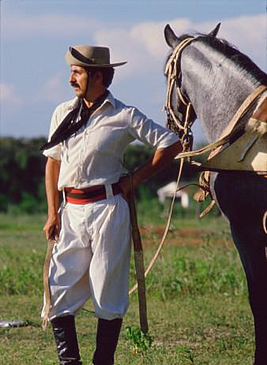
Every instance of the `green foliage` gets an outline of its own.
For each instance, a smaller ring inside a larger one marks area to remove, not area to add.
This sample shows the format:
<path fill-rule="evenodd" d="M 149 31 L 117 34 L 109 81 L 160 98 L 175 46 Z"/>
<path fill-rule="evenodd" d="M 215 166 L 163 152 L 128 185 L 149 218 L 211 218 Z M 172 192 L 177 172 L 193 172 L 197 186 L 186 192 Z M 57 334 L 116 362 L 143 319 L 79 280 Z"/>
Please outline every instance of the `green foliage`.
<path fill-rule="evenodd" d="M 1 195 L 0 193 L 0 211 L 2 211 L 7 212 L 9 205 L 9 200 L 8 196 L 2 193 Z"/>
<path fill-rule="evenodd" d="M 192 349 L 186 346 L 178 346 L 177 349 L 182 358 L 189 361 L 188 363 L 195 364 L 194 359 L 194 353 Z"/>
<path fill-rule="evenodd" d="M 29 214 L 35 213 L 37 211 L 38 203 L 37 199 L 32 195 L 26 192 L 22 192 L 22 198 L 19 206 L 20 206 L 21 211 L 26 213 Z"/>
<path fill-rule="evenodd" d="M 147 290 L 149 294 L 158 298 L 164 301 L 172 300 L 178 296 L 197 295 L 220 293 L 227 295 L 247 295 L 247 290 L 246 281 L 240 263 L 239 257 L 237 251 L 232 249 L 230 235 L 224 233 L 227 237 L 223 237 L 219 234 L 211 233 L 212 238 L 203 236 L 198 238 L 201 243 L 201 249 L 196 250 L 192 247 L 184 249 L 183 247 L 172 246 L 168 248 L 168 253 L 161 257 L 160 262 L 154 269 L 153 273 L 147 278 Z M 218 245 L 217 242 L 222 242 L 222 237 L 227 241 Z"/>
<path fill-rule="evenodd" d="M 0 138 L 0 145 L 0 211 L 8 211 L 9 206 L 19 205 L 22 203 L 19 211 L 30 212 L 34 212 L 39 210 L 34 208 L 34 204 L 44 198 L 43 194 L 40 195 L 40 185 L 44 190 L 43 185 L 45 159 L 39 151 L 40 146 L 44 143 L 44 138 L 34 139 L 26 139 Z"/>
<path fill-rule="evenodd" d="M 126 336 L 129 341 L 131 347 L 133 352 L 136 353 L 147 351 L 152 345 L 153 341 L 152 337 L 147 333 L 146 334 L 142 332 L 140 328 L 132 326 L 127 326 L 126 329 Z"/>
<path fill-rule="evenodd" d="M 152 155 L 154 151 L 150 148 L 146 146 L 139 144 L 130 144 L 127 148 L 124 155 L 124 159 L 123 163 L 125 167 L 129 172 L 134 170 L 139 166 L 146 162 Z"/>
<path fill-rule="evenodd" d="M 42 291 L 42 282 L 40 278 L 42 274 L 43 260 L 43 253 L 38 252 L 34 249 L 30 250 L 26 249 L 24 254 L 21 250 L 11 250 L 4 246 L 0 248 L 1 263 L 0 268 L 0 295 L 16 295 L 20 294 L 29 295 L 39 292 L 41 295 Z"/>

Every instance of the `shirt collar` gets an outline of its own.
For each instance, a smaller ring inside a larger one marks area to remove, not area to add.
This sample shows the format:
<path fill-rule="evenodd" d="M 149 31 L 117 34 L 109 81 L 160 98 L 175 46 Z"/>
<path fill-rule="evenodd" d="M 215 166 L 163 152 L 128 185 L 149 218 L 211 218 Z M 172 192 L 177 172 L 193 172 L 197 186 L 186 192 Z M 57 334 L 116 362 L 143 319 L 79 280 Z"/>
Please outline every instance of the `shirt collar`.
<path fill-rule="evenodd" d="M 109 102 L 115 109 L 115 100 L 111 92 L 109 90 L 109 93 L 106 98 L 103 104 L 107 102 Z"/>
<path fill-rule="evenodd" d="M 67 108 L 69 111 L 73 110 L 78 106 L 79 102 L 79 98 L 75 97 L 75 98 L 71 100 L 68 104 Z"/>
<path fill-rule="evenodd" d="M 115 99 L 111 92 L 109 90 L 109 93 L 106 98 L 104 102 L 103 101 L 103 105 L 108 102 L 109 103 L 115 108 Z M 75 106 L 76 108 L 79 102 L 79 98 L 75 97 L 72 101 L 71 99 L 70 105 L 68 107 L 69 110 L 71 110 L 75 109 Z"/>

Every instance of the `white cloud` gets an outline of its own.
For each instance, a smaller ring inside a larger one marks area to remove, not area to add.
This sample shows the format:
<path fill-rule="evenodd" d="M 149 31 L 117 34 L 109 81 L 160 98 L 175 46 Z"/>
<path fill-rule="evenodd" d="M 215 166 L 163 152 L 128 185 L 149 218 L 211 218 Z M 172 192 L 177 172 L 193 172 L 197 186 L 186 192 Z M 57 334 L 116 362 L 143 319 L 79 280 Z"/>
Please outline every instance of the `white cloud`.
<path fill-rule="evenodd" d="M 166 51 L 166 47 L 164 39 L 163 31 L 166 24 L 166 22 L 158 22 L 160 23 L 152 22 L 144 23 L 135 26 L 131 31 L 131 37 L 146 48 L 150 55 L 159 59 L 162 58 L 162 52 Z M 186 29 L 190 28 L 191 23 L 189 19 L 180 18 L 175 24 L 175 30 L 178 34 L 183 32 Z"/>
<path fill-rule="evenodd" d="M 266 68 L 266 24 L 267 20 L 266 17 L 266 13 L 261 15 L 253 16 L 243 16 L 236 18 L 227 20 L 226 22 L 223 22 L 222 27 L 220 32 L 220 36 L 226 39 L 231 43 L 232 43 L 242 52 L 246 54 L 253 59 L 253 61 L 260 64 L 260 66 Z"/>
<path fill-rule="evenodd" d="M 64 76 L 63 73 L 59 73 L 55 75 L 54 75 L 47 80 L 44 85 L 39 95 L 38 99 L 54 103 L 58 103 L 61 100 L 65 100 L 69 98 L 69 94 L 67 86 L 67 81 Z"/>
<path fill-rule="evenodd" d="M 143 23 L 133 26 L 130 30 L 114 29 L 108 31 L 104 30 L 95 33 L 95 37 L 96 43 L 109 45 L 116 60 L 126 59 L 130 60 L 127 69 L 129 74 L 139 73 L 152 71 L 161 67 L 168 52 L 168 48 L 165 42 L 163 34 L 163 30 L 167 22 L 150 22 Z M 249 55 L 256 62 L 260 62 L 263 68 L 266 58 L 266 14 L 261 15 L 247 16 L 239 17 L 223 21 L 219 35 L 235 45 L 243 52 Z M 188 19 L 176 19 L 168 21 L 177 35 L 187 32 L 209 32 L 216 26 L 216 22 L 193 23 Z"/>
<path fill-rule="evenodd" d="M 168 21 L 177 35 L 190 31 L 209 32 L 216 24 L 216 22 L 210 22 L 195 23 L 186 18 L 178 18 L 167 21 L 153 22 L 145 22 L 129 27 L 122 27 L 112 22 L 103 22 L 93 19 L 88 16 L 66 15 L 44 15 L 34 16 L 26 15 L 6 14 L 3 18 L 2 32 L 3 39 L 7 39 L 16 41 L 22 38 L 37 37 L 44 36 L 47 38 L 51 38 L 51 42 L 61 39 L 65 40 L 84 37 L 88 33 L 88 38 L 94 40 L 96 44 L 108 45 L 112 50 L 111 56 L 114 61 L 128 59 L 129 63 L 124 75 L 139 72 L 148 67 L 153 69 L 154 65 L 158 66 L 159 62 L 163 63 L 168 50 L 164 40 L 163 31 L 164 27 Z M 265 60 L 266 48 L 266 14 L 243 16 L 224 20 L 219 35 L 237 46 L 240 50 L 261 61 Z"/>
<path fill-rule="evenodd" d="M 5 106 L 14 108 L 18 108 L 23 104 L 23 100 L 22 99 L 18 94 L 16 90 L 12 85 L 5 83 L 0 83 L 0 100 L 2 103 L 3 101 Z"/>
<path fill-rule="evenodd" d="M 145 111 L 149 115 L 157 109 L 152 102 L 164 103 L 165 93 L 163 71 L 164 62 L 168 53 L 169 49 L 165 41 L 163 31 L 165 26 L 168 22 L 178 36 L 183 33 L 200 32 L 207 33 L 213 29 L 219 20 L 195 23 L 186 18 L 175 18 L 157 22 L 144 22 L 130 26 L 119 23 L 98 21 L 87 16 L 67 15 L 25 15 L 4 14 L 2 21 L 2 35 L 3 46 L 10 52 L 13 43 L 17 42 L 28 45 L 34 40 L 36 62 L 42 70 L 42 77 L 48 75 L 45 83 L 36 99 L 37 103 L 43 100 L 56 103 L 70 98 L 71 92 L 67 84 L 66 76 L 61 73 L 62 67 L 58 66 L 59 72 L 48 70 L 46 65 L 47 59 L 42 58 L 46 49 L 53 49 L 53 55 L 57 60 L 62 56 L 62 63 L 56 62 L 61 66 L 64 61 L 64 54 L 57 54 L 64 44 L 77 44 L 88 38 L 88 42 L 109 46 L 111 50 L 111 61 L 118 62 L 127 60 L 128 64 L 119 68 L 115 78 L 117 90 L 123 90 L 125 97 L 132 97 L 129 85 L 133 84 L 138 93 L 137 97 L 138 101 L 146 100 L 141 106 L 145 105 Z M 243 16 L 223 20 L 219 36 L 226 39 L 252 58 L 261 67 L 266 70 L 266 14 Z M 12 101 L 15 106 L 21 105 L 22 101 L 14 86 L 7 84 L 2 84 L 0 97 L 5 107 Z M 12 72 L 12 59 L 6 72 Z M 153 95 L 145 95 L 144 89 Z M 39 52 L 37 41 L 43 51 Z M 150 84 L 153 89 L 149 91 Z M 8 52 L 4 55 L 7 59 Z"/>

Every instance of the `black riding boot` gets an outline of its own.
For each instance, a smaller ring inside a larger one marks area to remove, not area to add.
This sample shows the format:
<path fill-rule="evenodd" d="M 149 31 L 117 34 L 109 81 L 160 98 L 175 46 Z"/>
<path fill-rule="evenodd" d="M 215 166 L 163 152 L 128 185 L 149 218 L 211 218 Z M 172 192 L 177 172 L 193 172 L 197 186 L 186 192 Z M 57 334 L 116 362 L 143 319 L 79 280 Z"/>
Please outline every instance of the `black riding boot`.
<path fill-rule="evenodd" d="M 93 358 L 93 365 L 114 365 L 114 355 L 117 345 L 121 327 L 122 323 L 122 319 L 118 319 L 110 320 L 99 319 L 98 324 L 96 342 L 96 349 Z"/>
<path fill-rule="evenodd" d="M 81 365 L 80 357 L 79 352 L 75 325 L 74 316 L 68 315 L 69 316 L 64 316 L 53 319 L 51 322 L 53 328 L 54 336 L 57 347 L 58 356 L 60 365 Z"/>

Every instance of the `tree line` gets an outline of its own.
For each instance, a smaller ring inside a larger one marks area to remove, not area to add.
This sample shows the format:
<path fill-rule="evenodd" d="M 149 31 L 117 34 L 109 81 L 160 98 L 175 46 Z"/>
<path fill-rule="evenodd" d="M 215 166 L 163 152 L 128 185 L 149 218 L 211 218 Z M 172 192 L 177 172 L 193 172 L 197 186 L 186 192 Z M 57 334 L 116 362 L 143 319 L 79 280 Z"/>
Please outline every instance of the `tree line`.
<path fill-rule="evenodd" d="M 44 144 L 46 138 L 19 139 L 8 137 L 2 137 L 0 140 L 0 211 L 5 212 L 9 212 L 10 210 L 29 213 L 46 212 L 46 201 L 44 183 L 44 175 L 46 159 L 40 151 L 40 147 Z M 171 181 L 176 180 L 178 171 L 179 163 L 176 161 L 169 166 L 139 186 L 137 192 L 137 196 L 144 199 L 148 199 L 156 195 L 157 189 Z M 151 148 L 138 144 L 130 144 L 126 150 L 124 158 L 124 164 L 128 171 L 132 171 L 146 161 L 152 155 L 153 151 Z M 186 165 L 183 174 L 183 180 L 190 181 L 196 179 L 196 170 L 190 165 Z"/>

